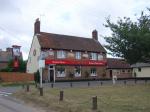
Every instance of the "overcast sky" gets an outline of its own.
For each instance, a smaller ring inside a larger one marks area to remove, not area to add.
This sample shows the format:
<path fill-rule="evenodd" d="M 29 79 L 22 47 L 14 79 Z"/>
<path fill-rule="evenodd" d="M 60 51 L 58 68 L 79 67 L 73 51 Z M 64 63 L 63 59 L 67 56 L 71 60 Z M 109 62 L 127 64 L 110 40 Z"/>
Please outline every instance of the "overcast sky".
<path fill-rule="evenodd" d="M 142 10 L 146 10 L 146 7 L 150 6 L 150 0 L 0 0 L 0 48 L 4 50 L 5 50 L 6 47 L 11 47 L 13 44 L 22 46 L 21 49 L 23 53 L 23 59 L 27 59 L 33 36 L 33 30 L 34 32 L 33 26 L 36 18 L 40 18 L 41 22 L 41 31 L 53 33 L 70 35 L 81 36 L 91 38 L 91 34 L 92 30 L 97 29 L 99 34 L 99 41 L 103 44 L 101 45 L 106 44 L 101 36 L 101 35 L 106 36 L 106 35 L 110 35 L 110 31 L 103 26 L 106 17 L 111 16 L 112 21 L 116 21 L 119 17 L 123 17 L 125 16 L 133 18 L 135 14 L 139 14 Z"/>

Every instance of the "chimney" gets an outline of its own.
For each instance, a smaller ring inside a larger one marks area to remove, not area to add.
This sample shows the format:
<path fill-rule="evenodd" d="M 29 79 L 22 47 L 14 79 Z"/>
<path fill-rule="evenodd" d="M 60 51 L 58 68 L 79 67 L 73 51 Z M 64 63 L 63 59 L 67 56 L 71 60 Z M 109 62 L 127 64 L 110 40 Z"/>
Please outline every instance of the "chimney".
<path fill-rule="evenodd" d="M 41 33 L 40 32 L 40 23 L 39 18 L 37 18 L 34 25 L 34 35 L 37 34 Z"/>
<path fill-rule="evenodd" d="M 98 34 L 97 30 L 93 30 L 92 33 L 92 37 L 94 40 L 98 40 Z"/>

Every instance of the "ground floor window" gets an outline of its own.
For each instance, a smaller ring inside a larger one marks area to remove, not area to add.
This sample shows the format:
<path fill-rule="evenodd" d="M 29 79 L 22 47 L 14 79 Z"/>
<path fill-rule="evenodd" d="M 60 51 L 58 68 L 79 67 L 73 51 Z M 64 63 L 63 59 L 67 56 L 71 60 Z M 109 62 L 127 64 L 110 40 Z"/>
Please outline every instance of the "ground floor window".
<path fill-rule="evenodd" d="M 81 77 L 81 67 L 80 66 L 76 66 L 75 69 L 75 77 Z"/>
<path fill-rule="evenodd" d="M 91 68 L 91 76 L 96 76 L 96 68 Z"/>
<path fill-rule="evenodd" d="M 56 76 L 59 77 L 65 77 L 66 76 L 65 72 L 65 68 L 60 66 L 61 67 L 57 67 L 56 70 Z"/>

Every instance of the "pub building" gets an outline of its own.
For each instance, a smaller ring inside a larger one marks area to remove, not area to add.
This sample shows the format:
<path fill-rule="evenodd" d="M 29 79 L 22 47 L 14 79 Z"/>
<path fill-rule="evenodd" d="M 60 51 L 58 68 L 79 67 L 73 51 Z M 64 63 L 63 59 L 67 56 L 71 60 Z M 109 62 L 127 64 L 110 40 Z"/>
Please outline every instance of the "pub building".
<path fill-rule="evenodd" d="M 64 80 L 91 80 L 96 79 L 107 78 L 106 71 L 106 51 L 102 46 L 98 40 L 98 33 L 95 29 L 92 33 L 92 38 L 88 38 L 73 36 L 58 34 L 43 32 L 40 31 L 40 23 L 39 19 L 36 19 L 34 26 L 34 34 L 29 54 L 27 64 L 27 73 L 34 73 L 38 71 L 39 67 L 38 60 L 42 57 L 43 60 L 45 60 L 45 68 L 43 68 L 43 80 L 48 82 L 52 82 Z"/>

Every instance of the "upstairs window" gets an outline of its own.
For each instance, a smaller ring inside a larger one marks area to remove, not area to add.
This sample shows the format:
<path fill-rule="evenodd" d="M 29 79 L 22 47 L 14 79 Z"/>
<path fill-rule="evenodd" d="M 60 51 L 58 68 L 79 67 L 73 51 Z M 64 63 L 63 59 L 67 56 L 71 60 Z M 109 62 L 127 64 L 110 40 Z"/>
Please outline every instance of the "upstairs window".
<path fill-rule="evenodd" d="M 57 52 L 57 58 L 59 59 L 66 58 L 66 52 L 62 50 L 58 51 Z"/>
<path fill-rule="evenodd" d="M 98 60 L 103 60 L 103 55 L 99 54 L 98 55 Z"/>
<path fill-rule="evenodd" d="M 77 59 L 81 59 L 81 52 L 75 52 L 75 58 Z"/>
<path fill-rule="evenodd" d="M 96 68 L 91 68 L 91 76 L 96 76 Z"/>
<path fill-rule="evenodd" d="M 90 59 L 93 60 L 97 60 L 97 53 L 90 53 Z"/>

